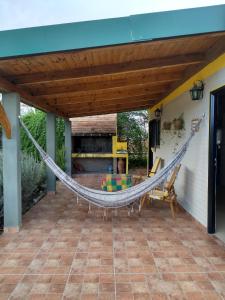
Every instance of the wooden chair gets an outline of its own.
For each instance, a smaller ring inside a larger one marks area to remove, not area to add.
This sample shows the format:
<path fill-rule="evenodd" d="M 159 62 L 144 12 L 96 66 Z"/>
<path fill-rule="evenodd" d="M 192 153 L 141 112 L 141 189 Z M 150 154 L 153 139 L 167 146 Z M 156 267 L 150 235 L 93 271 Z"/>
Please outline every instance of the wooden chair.
<path fill-rule="evenodd" d="M 161 162 L 161 158 L 157 157 L 156 158 L 152 167 L 148 175 L 148 177 L 147 176 L 133 175 L 134 182 L 134 186 L 135 185 L 147 179 L 149 177 L 151 177 L 155 175 L 159 168 Z M 144 204 L 148 197 L 147 198 L 147 194 L 146 194 L 142 196 L 140 201 L 139 212 L 140 212 Z"/>
<path fill-rule="evenodd" d="M 156 158 L 152 167 L 151 171 L 149 173 L 148 177 L 151 177 L 155 175 L 159 168 L 161 162 L 161 158 L 157 157 Z"/>
<path fill-rule="evenodd" d="M 166 182 L 163 188 L 163 190 L 155 189 L 148 193 L 149 199 L 152 200 L 158 200 L 163 201 L 169 203 L 171 210 L 172 215 L 173 219 L 175 217 L 174 210 L 174 206 L 178 207 L 177 206 L 177 196 L 175 192 L 174 184 L 181 166 L 180 164 L 176 166 L 171 175 L 169 181 Z"/>
<path fill-rule="evenodd" d="M 151 177 L 155 175 L 159 168 L 161 162 L 161 158 L 157 157 L 156 158 L 152 167 L 148 175 L 148 177 Z M 134 185 L 139 183 L 143 180 L 147 179 L 147 176 L 139 175 L 133 175 L 132 177 L 134 180 Z"/>

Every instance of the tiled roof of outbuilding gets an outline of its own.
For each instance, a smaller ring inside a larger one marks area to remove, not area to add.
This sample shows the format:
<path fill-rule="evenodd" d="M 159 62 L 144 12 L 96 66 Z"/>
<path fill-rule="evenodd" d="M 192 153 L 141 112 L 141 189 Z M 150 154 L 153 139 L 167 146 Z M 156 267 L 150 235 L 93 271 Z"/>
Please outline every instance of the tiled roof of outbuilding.
<path fill-rule="evenodd" d="M 117 114 L 110 114 L 106 115 L 102 115 L 83 117 L 72 118 L 70 119 L 72 123 L 72 134 L 75 135 L 84 135 L 93 134 L 114 135 L 116 134 L 117 122 Z"/>

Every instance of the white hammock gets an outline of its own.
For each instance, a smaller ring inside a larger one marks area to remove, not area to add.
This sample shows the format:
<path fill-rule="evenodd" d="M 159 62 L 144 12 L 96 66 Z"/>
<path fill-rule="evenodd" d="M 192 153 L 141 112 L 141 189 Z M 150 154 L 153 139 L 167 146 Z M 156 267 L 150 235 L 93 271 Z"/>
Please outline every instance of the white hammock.
<path fill-rule="evenodd" d="M 116 192 L 109 192 L 97 190 L 83 186 L 66 174 L 63 170 L 58 167 L 54 161 L 40 146 L 35 140 L 21 119 L 20 118 L 20 123 L 35 146 L 46 164 L 60 181 L 64 184 L 71 190 L 81 197 L 88 201 L 90 203 L 100 207 L 109 208 L 118 208 L 130 205 L 131 204 L 138 200 L 145 194 L 161 184 L 167 179 L 169 175 L 174 169 L 181 161 L 187 150 L 189 144 L 196 131 L 192 129 L 190 136 L 182 147 L 176 153 L 173 159 L 164 167 L 159 171 L 152 177 L 147 179 L 141 183 L 132 187 Z M 195 128 L 199 127 L 201 122 L 204 117 L 204 115 L 196 125 Z"/>

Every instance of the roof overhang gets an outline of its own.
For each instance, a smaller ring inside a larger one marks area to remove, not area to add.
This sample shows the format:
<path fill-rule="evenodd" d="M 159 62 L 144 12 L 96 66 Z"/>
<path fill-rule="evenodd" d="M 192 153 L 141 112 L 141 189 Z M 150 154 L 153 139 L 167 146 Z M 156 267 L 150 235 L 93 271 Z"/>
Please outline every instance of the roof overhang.
<path fill-rule="evenodd" d="M 0 52 L 0 92 L 16 92 L 20 94 L 24 102 L 47 111 L 51 111 L 61 116 L 68 117 L 111 113 L 145 108 L 153 106 L 170 93 L 183 82 L 225 52 L 225 5 L 207 7 L 139 15 L 121 18 L 84 22 L 5 31 L 0 32 L 1 47 Z"/>
<path fill-rule="evenodd" d="M 45 53 L 106 46 L 113 45 L 123 44 L 182 36 L 224 31 L 225 29 L 225 5 L 218 5 L 213 6 L 162 12 L 144 14 L 118 18 L 81 22 L 28 28 L 4 31 L 0 31 L 0 38 L 1 42 L 0 53 L 0 58 L 24 55 L 31 55 Z"/>

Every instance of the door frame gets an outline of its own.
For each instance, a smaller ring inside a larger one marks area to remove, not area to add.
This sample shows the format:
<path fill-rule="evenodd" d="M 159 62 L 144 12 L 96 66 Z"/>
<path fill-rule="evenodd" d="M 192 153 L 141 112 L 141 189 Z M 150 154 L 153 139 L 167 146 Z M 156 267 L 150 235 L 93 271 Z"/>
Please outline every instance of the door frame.
<path fill-rule="evenodd" d="M 210 93 L 210 98 L 209 121 L 209 144 L 208 167 L 208 215 L 207 230 L 209 234 L 214 234 L 216 231 L 216 174 L 216 128 L 215 123 L 216 111 L 216 107 L 219 95 L 221 91 L 225 89 L 225 85 L 215 90 Z"/>

